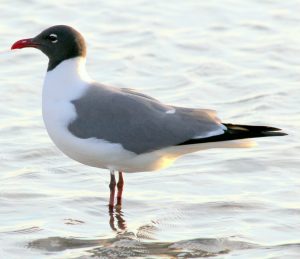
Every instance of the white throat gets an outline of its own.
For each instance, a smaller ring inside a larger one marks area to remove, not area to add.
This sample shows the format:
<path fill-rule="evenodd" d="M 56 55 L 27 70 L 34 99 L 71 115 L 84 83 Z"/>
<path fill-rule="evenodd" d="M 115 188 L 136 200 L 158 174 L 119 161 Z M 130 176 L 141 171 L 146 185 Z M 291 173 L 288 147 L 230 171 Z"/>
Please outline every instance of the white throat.
<path fill-rule="evenodd" d="M 87 87 L 90 82 L 92 81 L 88 75 L 85 67 L 86 59 L 83 57 L 77 57 L 75 58 L 69 59 L 62 62 L 52 70 L 47 72 L 44 82 L 43 89 L 43 103 L 48 100 L 51 101 L 65 101 L 73 99 L 77 97 L 77 99 Z"/>

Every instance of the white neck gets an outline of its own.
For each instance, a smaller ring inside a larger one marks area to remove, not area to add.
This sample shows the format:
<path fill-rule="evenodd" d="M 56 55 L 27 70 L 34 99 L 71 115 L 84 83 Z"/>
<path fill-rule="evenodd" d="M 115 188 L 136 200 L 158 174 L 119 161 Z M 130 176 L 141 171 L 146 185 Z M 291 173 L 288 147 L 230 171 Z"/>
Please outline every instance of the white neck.
<path fill-rule="evenodd" d="M 44 82 L 43 91 L 43 102 L 48 101 L 65 101 L 77 98 L 81 95 L 84 90 L 88 87 L 88 83 L 92 81 L 88 75 L 85 68 L 85 61 L 86 61 L 84 57 L 77 57 L 75 58 L 69 59 L 62 62 L 52 70 L 47 72 Z"/>

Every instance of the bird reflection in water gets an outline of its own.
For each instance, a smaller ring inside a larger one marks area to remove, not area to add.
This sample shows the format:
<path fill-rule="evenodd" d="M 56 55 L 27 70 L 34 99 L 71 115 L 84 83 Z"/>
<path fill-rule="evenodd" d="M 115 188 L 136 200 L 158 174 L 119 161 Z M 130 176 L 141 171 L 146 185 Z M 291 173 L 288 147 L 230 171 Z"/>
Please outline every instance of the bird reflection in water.
<path fill-rule="evenodd" d="M 121 209 L 121 206 L 116 206 L 115 209 L 111 208 L 109 208 L 109 224 L 112 230 L 118 233 L 122 233 L 126 232 L 127 228 L 126 222 L 124 218 L 124 215 Z"/>
<path fill-rule="evenodd" d="M 250 249 L 260 247 L 255 244 L 239 241 L 231 240 L 227 238 L 199 238 L 187 240 L 179 240 L 175 242 L 163 242 L 157 241 L 155 237 L 158 229 L 155 222 L 142 225 L 134 232 L 128 231 L 125 219 L 120 207 L 108 211 L 109 219 L 109 224 L 111 228 L 116 234 L 114 237 L 94 239 L 67 237 L 60 237 L 58 236 L 42 238 L 29 242 L 28 247 L 51 252 L 59 252 L 71 249 L 80 249 L 94 258 L 143 258 L 147 257 L 164 258 L 195 258 L 216 256 L 226 254 L 234 250 Z"/>

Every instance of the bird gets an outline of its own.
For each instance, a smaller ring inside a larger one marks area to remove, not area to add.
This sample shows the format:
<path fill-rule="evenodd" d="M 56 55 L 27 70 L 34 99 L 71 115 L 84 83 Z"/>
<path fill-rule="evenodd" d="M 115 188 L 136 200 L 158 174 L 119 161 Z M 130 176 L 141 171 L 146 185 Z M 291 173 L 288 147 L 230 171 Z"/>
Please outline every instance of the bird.
<path fill-rule="evenodd" d="M 55 25 L 44 30 L 35 37 L 17 41 L 11 46 L 11 50 L 31 47 L 42 51 L 49 59 L 42 91 L 42 115 L 47 132 L 54 143 L 63 153 L 72 159 L 88 166 L 110 170 L 110 181 L 109 185 L 110 193 L 108 206 L 111 210 L 116 206 L 121 207 L 124 182 L 123 173 L 154 171 L 169 166 L 179 157 L 190 153 L 212 148 L 225 148 L 248 147 L 252 146 L 251 138 L 288 135 L 280 129 L 275 127 L 224 123 L 218 118 L 216 112 L 210 109 L 190 108 L 164 104 L 155 98 L 130 88 L 120 88 L 99 83 L 91 79 L 86 70 L 86 62 L 87 50 L 85 40 L 81 33 L 67 25 Z M 116 183 L 116 171 L 119 175 L 118 183 Z M 117 188 L 117 193 L 115 205 L 115 193 Z"/>

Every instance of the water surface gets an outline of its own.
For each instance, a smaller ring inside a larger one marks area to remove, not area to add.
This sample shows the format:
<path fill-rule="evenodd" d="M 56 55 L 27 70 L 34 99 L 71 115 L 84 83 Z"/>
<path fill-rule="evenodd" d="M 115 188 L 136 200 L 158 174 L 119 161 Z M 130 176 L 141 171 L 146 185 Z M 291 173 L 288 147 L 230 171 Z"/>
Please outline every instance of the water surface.
<path fill-rule="evenodd" d="M 1 1 L 0 50 L 6 50 L 18 39 L 32 37 L 47 27 L 57 24 L 68 24 L 74 26 L 85 35 L 88 45 L 88 71 L 93 78 L 104 83 L 137 89 L 169 103 L 185 106 L 216 109 L 225 122 L 271 125 L 282 128 L 290 135 L 286 137 L 259 139 L 257 147 L 251 149 L 213 150 L 191 154 L 180 159 L 171 167 L 157 172 L 125 175 L 124 205 L 122 210 L 110 214 L 107 207 L 109 175 L 105 170 L 87 167 L 67 158 L 52 143 L 46 133 L 41 116 L 41 88 L 47 65 L 47 58 L 33 48 L 0 55 L 0 163 L 1 168 L 0 215 L 0 258 L 58 258 L 199 258 L 203 257 L 224 258 L 299 258 L 300 250 L 300 182 L 299 178 L 300 74 L 300 1 L 249 1 L 228 0 L 224 1 L 150 1 L 140 0 L 120 1 L 62 1 L 55 3 L 31 0 L 11 3 Z"/>

